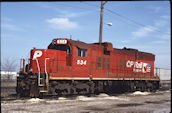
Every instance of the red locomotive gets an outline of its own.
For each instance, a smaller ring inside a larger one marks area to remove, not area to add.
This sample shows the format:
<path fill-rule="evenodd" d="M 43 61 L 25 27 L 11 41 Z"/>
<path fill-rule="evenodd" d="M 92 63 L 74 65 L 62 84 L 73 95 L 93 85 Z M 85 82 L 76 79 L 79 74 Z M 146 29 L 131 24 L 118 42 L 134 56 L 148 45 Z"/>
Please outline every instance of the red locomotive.
<path fill-rule="evenodd" d="M 31 50 L 30 58 L 27 65 L 25 67 L 25 60 L 23 60 L 23 66 L 17 79 L 17 94 L 21 96 L 26 96 L 37 97 L 43 94 L 50 95 L 57 95 L 80 94 L 87 94 L 98 93 L 103 92 L 108 93 L 120 91 L 132 91 L 139 90 L 143 91 L 148 90 L 155 90 L 159 88 L 159 77 L 154 75 L 154 67 L 155 55 L 148 53 L 139 51 L 135 49 L 125 48 L 121 49 L 113 48 L 112 44 L 108 42 L 100 43 L 93 43 L 89 44 L 79 41 L 75 41 L 71 39 L 63 38 L 52 39 L 54 40 L 50 44 L 47 49 L 35 49 L 35 48 Z"/>

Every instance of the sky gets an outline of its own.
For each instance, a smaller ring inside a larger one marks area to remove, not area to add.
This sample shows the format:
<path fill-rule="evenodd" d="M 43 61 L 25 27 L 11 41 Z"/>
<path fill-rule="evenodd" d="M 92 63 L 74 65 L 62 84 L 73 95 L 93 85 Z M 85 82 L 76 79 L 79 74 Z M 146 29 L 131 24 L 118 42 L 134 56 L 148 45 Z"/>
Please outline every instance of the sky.
<path fill-rule="evenodd" d="M 74 40 L 79 40 L 87 43 L 91 43 L 98 42 L 99 38 L 100 12 L 100 1 L 88 2 L 80 2 L 74 1 L 76 2 L 1 2 L 1 60 L 2 66 L 5 62 L 7 58 L 15 60 L 19 68 L 20 58 L 29 58 L 29 54 L 31 49 L 35 47 L 39 49 L 46 49 L 51 42 L 55 38 L 70 38 L 70 37 Z M 114 48 L 121 48 L 125 47 L 138 49 L 140 51 L 147 52 L 155 54 L 155 67 L 167 69 L 171 69 L 171 31 L 171 24 L 170 5 L 170 1 L 107 1 L 104 6 L 103 27 L 103 42 L 111 42 Z M 112 23 L 112 26 L 108 26 L 107 23 Z"/>

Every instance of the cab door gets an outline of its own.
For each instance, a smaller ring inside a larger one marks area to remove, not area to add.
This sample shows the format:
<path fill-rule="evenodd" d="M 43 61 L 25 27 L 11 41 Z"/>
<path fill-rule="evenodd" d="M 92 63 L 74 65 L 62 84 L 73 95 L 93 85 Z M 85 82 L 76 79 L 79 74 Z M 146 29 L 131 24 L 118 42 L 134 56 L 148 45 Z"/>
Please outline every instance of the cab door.
<path fill-rule="evenodd" d="M 68 45 L 67 48 L 66 53 L 67 51 L 66 60 L 66 65 L 68 66 L 72 66 L 72 50 L 70 45 Z"/>

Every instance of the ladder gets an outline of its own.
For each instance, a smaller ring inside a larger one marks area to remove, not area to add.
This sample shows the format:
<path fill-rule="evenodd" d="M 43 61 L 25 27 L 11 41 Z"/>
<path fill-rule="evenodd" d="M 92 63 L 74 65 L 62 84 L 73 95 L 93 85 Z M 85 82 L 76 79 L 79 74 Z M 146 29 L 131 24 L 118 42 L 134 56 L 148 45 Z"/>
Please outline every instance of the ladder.
<path fill-rule="evenodd" d="M 48 79 L 48 74 L 46 70 L 46 60 L 50 58 L 45 58 L 45 73 L 41 74 L 40 71 L 40 69 L 39 64 L 37 58 L 36 60 L 39 73 L 38 74 L 38 85 L 41 93 L 42 92 L 48 92 L 48 88 L 49 84 Z"/>
<path fill-rule="evenodd" d="M 47 79 L 48 81 L 48 76 L 45 74 L 40 74 L 42 75 L 38 76 L 38 85 L 41 93 L 42 92 L 48 92 L 48 83 Z"/>

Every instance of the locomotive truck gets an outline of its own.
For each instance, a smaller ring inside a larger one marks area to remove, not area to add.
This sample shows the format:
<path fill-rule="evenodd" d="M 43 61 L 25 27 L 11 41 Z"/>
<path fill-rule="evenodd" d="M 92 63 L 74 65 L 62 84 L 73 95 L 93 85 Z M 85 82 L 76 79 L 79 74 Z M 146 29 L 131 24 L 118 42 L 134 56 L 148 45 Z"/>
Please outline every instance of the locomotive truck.
<path fill-rule="evenodd" d="M 124 47 L 123 49 L 113 48 L 113 44 L 108 42 L 98 43 L 85 43 L 81 41 L 64 38 L 56 38 L 49 44 L 47 49 L 39 49 L 33 48 L 30 52 L 30 59 L 21 59 L 21 69 L 17 78 L 17 84 L 16 91 L 19 96 L 23 96 L 38 97 L 44 95 L 64 95 L 87 94 L 97 94 L 102 92 L 106 93 L 110 93 L 128 91 L 137 91 L 135 90 L 144 91 L 153 91 L 159 88 L 159 84 L 160 80 L 158 76 L 154 75 L 154 67 L 155 55 L 150 53 L 138 51 L 137 49 L 128 48 Z M 27 63 L 25 66 L 25 61 Z"/>

